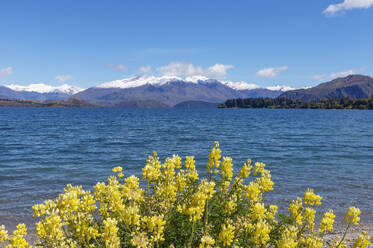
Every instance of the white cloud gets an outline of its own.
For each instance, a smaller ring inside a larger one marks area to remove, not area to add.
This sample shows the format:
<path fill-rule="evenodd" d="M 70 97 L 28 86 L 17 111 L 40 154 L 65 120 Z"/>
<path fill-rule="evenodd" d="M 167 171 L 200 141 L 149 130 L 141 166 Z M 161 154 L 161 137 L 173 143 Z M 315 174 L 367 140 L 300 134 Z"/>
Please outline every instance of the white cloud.
<path fill-rule="evenodd" d="M 271 78 L 278 76 L 279 73 L 289 70 L 287 66 L 281 66 L 283 67 L 278 67 L 266 68 L 259 70 L 256 74 L 259 76 Z"/>
<path fill-rule="evenodd" d="M 159 67 L 158 70 L 161 74 L 165 75 L 178 76 L 204 76 L 214 78 L 218 78 L 223 77 L 227 74 L 227 70 L 232 69 L 235 67 L 232 65 L 216 64 L 207 68 L 203 68 L 202 66 L 196 66 L 190 63 L 178 62 L 171 62 L 170 64 L 163 66 Z"/>
<path fill-rule="evenodd" d="M 72 76 L 70 75 L 60 75 L 56 76 L 56 79 L 61 82 L 64 82 L 72 78 Z"/>
<path fill-rule="evenodd" d="M 144 74 L 151 73 L 152 69 L 152 67 L 148 65 L 146 66 L 142 66 L 139 68 L 139 72 L 142 74 Z"/>
<path fill-rule="evenodd" d="M 333 79 L 341 77 L 345 77 L 352 74 L 356 74 L 361 72 L 365 70 L 365 68 L 360 68 L 358 69 L 351 69 L 343 71 L 333 73 L 329 74 L 321 74 L 312 76 L 313 79 L 318 79 L 316 80 L 325 79 Z"/>
<path fill-rule="evenodd" d="M 344 0 L 342 3 L 334 4 L 329 5 L 323 12 L 324 14 L 333 16 L 343 12 L 347 10 L 356 9 L 365 9 L 369 8 L 373 6 L 373 0 Z"/>
<path fill-rule="evenodd" d="M 227 70 L 232 69 L 235 67 L 232 65 L 216 64 L 208 68 L 208 71 L 210 76 L 218 78 L 223 77 L 227 74 Z"/>
<path fill-rule="evenodd" d="M 128 70 L 128 67 L 122 64 L 116 64 L 110 63 L 112 64 L 107 64 L 107 68 L 108 67 L 117 71 L 124 71 Z"/>
<path fill-rule="evenodd" d="M 6 68 L 0 69 L 0 77 L 2 77 L 6 76 L 11 75 L 14 71 L 12 67 L 8 67 Z"/>

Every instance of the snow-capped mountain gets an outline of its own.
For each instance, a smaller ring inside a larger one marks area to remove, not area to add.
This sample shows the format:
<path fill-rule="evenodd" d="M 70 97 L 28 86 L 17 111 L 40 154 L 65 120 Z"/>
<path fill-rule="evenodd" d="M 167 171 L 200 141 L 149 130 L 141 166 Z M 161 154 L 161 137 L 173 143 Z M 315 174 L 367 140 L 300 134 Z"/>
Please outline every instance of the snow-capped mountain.
<path fill-rule="evenodd" d="M 75 86 L 71 86 L 66 84 L 59 86 L 54 86 L 43 84 L 31 84 L 26 86 L 11 84 L 4 86 L 0 86 L 0 98 L 5 99 L 17 99 L 15 100 L 24 99 L 28 99 L 41 101 L 48 100 L 67 100 L 75 94 L 79 92 L 85 90 Z"/>
<path fill-rule="evenodd" d="M 175 76 L 163 76 L 159 77 L 151 76 L 137 76 L 103 83 L 94 87 L 97 88 L 122 88 L 122 89 L 139 87 L 145 85 L 161 86 L 173 82 L 182 82 L 198 84 L 201 83 L 214 83 L 218 82 L 231 88 L 235 90 L 245 90 L 262 89 L 266 89 L 276 91 L 284 91 L 293 90 L 294 88 L 288 86 L 282 85 L 278 85 L 267 87 L 262 87 L 258 85 L 248 83 L 244 81 L 235 82 L 231 81 L 220 81 L 202 76 L 195 76 L 183 78 Z"/>
<path fill-rule="evenodd" d="M 30 84 L 27 86 L 15 85 L 13 84 L 4 86 L 15 91 L 38 92 L 36 93 L 47 93 L 58 92 L 72 95 L 84 90 L 84 89 L 79 87 L 73 86 L 66 84 L 64 84 L 60 86 L 54 86 L 43 84 L 39 83 L 41 84 Z"/>
<path fill-rule="evenodd" d="M 246 82 L 220 81 L 215 79 L 211 79 L 203 76 L 196 76 L 183 78 L 175 76 L 163 76 L 159 77 L 153 76 L 137 76 L 103 83 L 78 93 L 75 96 L 94 104 L 115 105 L 120 105 L 124 102 L 128 105 L 132 101 L 148 101 L 154 103 L 155 101 L 169 106 L 173 106 L 184 101 L 201 101 L 217 103 L 222 102 L 230 98 L 261 97 L 277 97 L 286 90 L 291 88 L 286 86 L 273 86 L 273 89 L 262 87 L 255 84 L 250 84 Z"/>

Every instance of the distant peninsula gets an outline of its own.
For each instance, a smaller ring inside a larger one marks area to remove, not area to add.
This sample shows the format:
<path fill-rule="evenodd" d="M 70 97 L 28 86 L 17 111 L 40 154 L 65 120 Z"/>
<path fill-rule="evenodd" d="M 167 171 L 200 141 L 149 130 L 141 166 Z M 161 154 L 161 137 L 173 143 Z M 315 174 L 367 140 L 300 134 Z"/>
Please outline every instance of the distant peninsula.
<path fill-rule="evenodd" d="M 41 102 L 42 101 L 32 100 L 18 100 L 0 99 L 0 107 L 99 107 L 99 106 L 91 104 L 81 99 L 77 98 L 71 98 L 65 101 L 61 100 L 48 100 Z"/>
<path fill-rule="evenodd" d="M 218 106 L 220 108 L 261 108 L 278 109 L 282 108 L 289 109 L 362 109 L 364 110 L 373 109 L 373 97 L 368 98 L 354 99 L 347 98 L 322 100 L 316 101 L 312 101 L 292 100 L 287 98 L 281 97 L 276 98 L 262 98 L 228 99 L 225 103 Z"/>

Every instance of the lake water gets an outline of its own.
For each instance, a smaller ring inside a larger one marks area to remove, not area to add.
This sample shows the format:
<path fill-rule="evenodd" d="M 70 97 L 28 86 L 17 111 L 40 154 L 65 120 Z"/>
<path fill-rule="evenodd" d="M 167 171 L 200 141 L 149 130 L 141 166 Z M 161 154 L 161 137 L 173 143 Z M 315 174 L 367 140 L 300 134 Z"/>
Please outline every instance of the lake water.
<path fill-rule="evenodd" d="M 83 185 L 85 189 L 91 189 L 96 182 L 105 180 L 111 173 L 111 168 L 120 165 L 125 169 L 126 175 L 134 174 L 139 175 L 147 157 L 155 149 L 162 159 L 175 153 L 181 156 L 194 155 L 199 169 L 203 172 L 209 151 L 215 141 L 219 141 L 224 156 L 231 156 L 237 169 L 248 157 L 255 161 L 265 162 L 271 171 L 275 185 L 275 191 L 266 198 L 280 205 L 281 211 L 285 211 L 291 200 L 302 195 L 309 186 L 324 197 L 322 210 L 334 209 L 338 216 L 343 214 L 350 204 L 362 209 L 362 219 L 373 221 L 373 111 L 336 110 L 204 109 L 130 109 L 108 108 L 89 109 L 79 108 L 0 108 L 0 223 L 11 225 L 17 222 L 32 222 L 32 205 L 57 196 L 68 183 Z"/>

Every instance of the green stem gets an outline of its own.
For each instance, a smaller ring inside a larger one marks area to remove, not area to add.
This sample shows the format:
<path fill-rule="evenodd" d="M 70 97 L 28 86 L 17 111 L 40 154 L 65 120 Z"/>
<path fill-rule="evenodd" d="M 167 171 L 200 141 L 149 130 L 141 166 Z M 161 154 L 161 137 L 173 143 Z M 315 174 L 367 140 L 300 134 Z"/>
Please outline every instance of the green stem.
<path fill-rule="evenodd" d="M 341 245 L 344 240 L 349 229 L 351 225 L 351 222 L 350 222 L 347 227 L 342 238 L 336 247 L 337 248 Z"/>
<path fill-rule="evenodd" d="M 193 221 L 192 230 L 191 236 L 189 242 L 189 247 L 192 248 L 192 244 L 194 236 L 194 232 L 195 226 L 196 221 Z"/>

